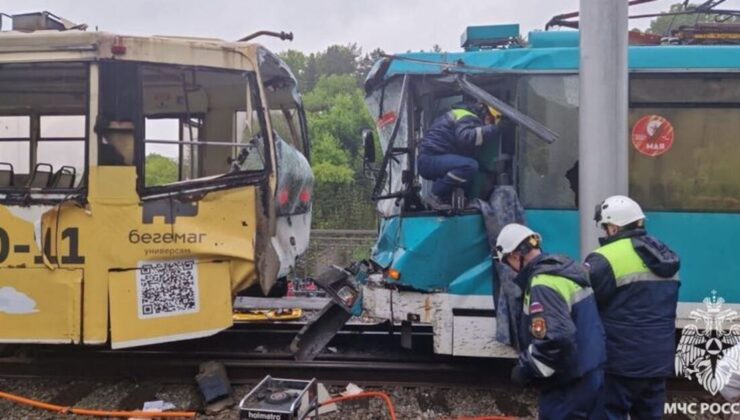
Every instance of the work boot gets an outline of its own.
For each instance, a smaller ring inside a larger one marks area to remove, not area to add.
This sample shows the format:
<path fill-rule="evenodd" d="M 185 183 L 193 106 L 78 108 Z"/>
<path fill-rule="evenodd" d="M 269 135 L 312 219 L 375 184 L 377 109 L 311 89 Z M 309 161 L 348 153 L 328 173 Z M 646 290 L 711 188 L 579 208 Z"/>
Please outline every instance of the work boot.
<path fill-rule="evenodd" d="M 441 198 L 434 194 L 430 192 L 427 196 L 422 199 L 431 209 L 436 210 L 449 210 L 453 207 L 451 205 L 444 202 Z"/>
<path fill-rule="evenodd" d="M 455 188 L 452 193 L 452 200 L 451 198 L 452 208 L 460 210 L 465 208 L 466 203 L 464 190 L 461 188 Z"/>

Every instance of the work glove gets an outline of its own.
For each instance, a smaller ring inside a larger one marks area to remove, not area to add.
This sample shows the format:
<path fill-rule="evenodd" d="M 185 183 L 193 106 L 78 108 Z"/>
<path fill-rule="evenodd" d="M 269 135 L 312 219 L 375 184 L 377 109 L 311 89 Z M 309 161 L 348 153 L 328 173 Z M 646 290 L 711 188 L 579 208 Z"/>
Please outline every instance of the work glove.
<path fill-rule="evenodd" d="M 518 364 L 512 369 L 511 374 L 511 382 L 515 385 L 520 387 L 524 387 L 528 385 L 531 379 L 531 377 L 527 368 L 523 366 Z"/>

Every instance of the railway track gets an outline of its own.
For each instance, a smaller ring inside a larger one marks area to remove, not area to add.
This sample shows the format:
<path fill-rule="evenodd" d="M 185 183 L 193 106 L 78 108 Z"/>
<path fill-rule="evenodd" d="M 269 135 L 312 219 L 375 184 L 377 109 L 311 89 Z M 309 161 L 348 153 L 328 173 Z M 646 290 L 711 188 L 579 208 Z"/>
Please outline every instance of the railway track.
<path fill-rule="evenodd" d="M 371 385 L 439 386 L 496 388 L 509 386 L 509 373 L 514 360 L 478 358 L 455 358 L 433 354 L 431 330 L 418 326 L 413 333 L 413 351 L 400 348 L 400 331 L 385 324 L 348 326 L 336 336 L 324 352 L 312 361 L 296 361 L 287 349 L 300 324 L 275 324 L 270 325 L 241 325 L 212 337 L 191 341 L 120 350 L 72 346 L 20 346 L 0 357 L 0 377 L 92 379 L 125 379 L 166 383 L 186 383 L 191 381 L 198 372 L 200 363 L 212 360 L 220 361 L 225 367 L 233 384 L 251 384 L 267 375 L 300 379 L 318 378 L 326 384 L 345 384 L 350 381 Z M 668 382 L 669 393 L 678 396 L 699 396 L 707 394 L 698 384 L 675 377 Z"/>
<path fill-rule="evenodd" d="M 300 379 L 316 377 L 327 383 L 346 383 L 350 381 L 381 385 L 396 384 L 410 385 L 414 384 L 485 387 L 506 384 L 511 361 L 470 358 L 453 358 L 434 355 L 431 350 L 431 332 L 421 328 L 413 333 L 414 350 L 405 350 L 400 347 L 400 336 L 396 330 L 389 330 L 387 325 L 352 326 L 338 334 L 325 351 L 312 361 L 296 361 L 287 349 L 299 325 L 283 325 L 265 327 L 238 327 L 213 337 L 199 340 L 123 350 L 69 346 L 20 346 L 0 359 L 0 377 L 46 377 L 88 379 L 130 378 L 139 381 L 179 382 L 190 381 L 198 373 L 200 363 L 212 360 L 220 361 L 227 369 L 231 381 L 237 384 L 252 383 L 267 375 Z"/>

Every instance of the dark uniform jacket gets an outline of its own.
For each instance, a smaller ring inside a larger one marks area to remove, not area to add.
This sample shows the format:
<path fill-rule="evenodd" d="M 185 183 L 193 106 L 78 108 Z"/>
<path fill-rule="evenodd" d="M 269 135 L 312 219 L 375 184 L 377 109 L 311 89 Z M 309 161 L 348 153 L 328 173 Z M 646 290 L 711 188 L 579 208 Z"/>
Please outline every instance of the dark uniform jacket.
<path fill-rule="evenodd" d="M 586 262 L 607 338 L 607 356 L 606 371 L 616 375 L 638 378 L 654 378 L 670 376 L 673 372 L 675 353 L 675 321 L 680 283 L 678 276 L 680 265 L 679 257 L 664 244 L 641 229 L 624 232 L 615 236 L 601 239 L 602 246 L 587 257 Z"/>
<path fill-rule="evenodd" d="M 526 368 L 530 376 L 544 385 L 555 385 L 569 382 L 603 365 L 606 356 L 604 331 L 598 316 L 596 303 L 588 278 L 588 274 L 582 266 L 566 257 L 543 254 L 531 261 L 518 275 L 515 281 L 524 290 L 523 317 L 518 335 L 520 354 L 519 363 Z"/>
<path fill-rule="evenodd" d="M 487 125 L 470 109 L 462 105 L 456 105 L 451 110 L 437 118 L 427 130 L 421 142 L 420 149 L 420 154 L 437 155 L 451 154 L 474 158 L 476 147 L 483 145 L 485 141 L 490 141 L 497 136 L 498 128 L 494 125 Z"/>

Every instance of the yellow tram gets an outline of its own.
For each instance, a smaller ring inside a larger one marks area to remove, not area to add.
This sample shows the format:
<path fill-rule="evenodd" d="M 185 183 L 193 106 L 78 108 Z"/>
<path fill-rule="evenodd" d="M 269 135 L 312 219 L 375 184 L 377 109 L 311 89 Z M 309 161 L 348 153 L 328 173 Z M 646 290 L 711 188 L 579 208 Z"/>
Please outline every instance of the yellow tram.
<path fill-rule="evenodd" d="M 305 117 L 293 74 L 277 56 L 256 43 L 170 37 L 139 37 L 90 32 L 47 13 L 13 16 L 14 30 L 0 33 L 0 343 L 65 343 L 106 344 L 119 348 L 208 336 L 231 326 L 233 294 L 258 283 L 265 292 L 293 269 L 296 257 L 308 247 L 313 177 L 308 161 L 309 147 Z"/>

